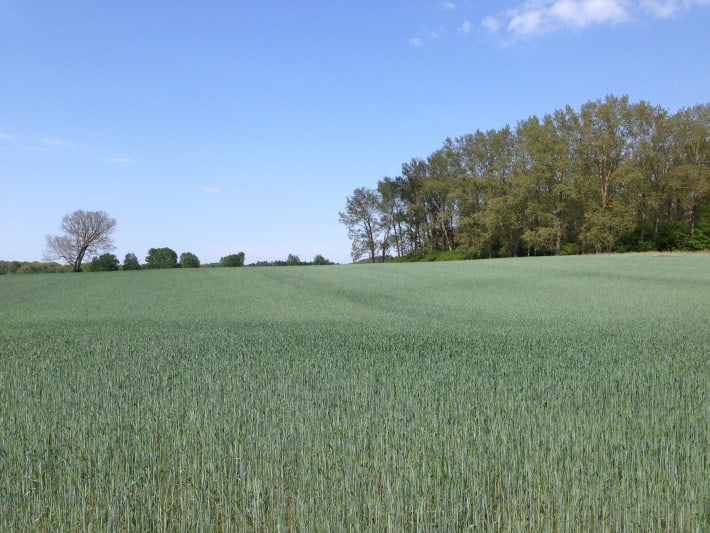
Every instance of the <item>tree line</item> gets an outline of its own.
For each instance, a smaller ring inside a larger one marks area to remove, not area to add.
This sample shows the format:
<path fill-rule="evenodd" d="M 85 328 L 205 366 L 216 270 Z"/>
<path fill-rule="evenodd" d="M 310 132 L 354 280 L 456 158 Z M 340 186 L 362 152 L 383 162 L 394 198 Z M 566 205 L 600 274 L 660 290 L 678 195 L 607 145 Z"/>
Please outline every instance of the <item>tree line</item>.
<path fill-rule="evenodd" d="M 245 253 L 242 251 L 222 257 L 218 263 L 202 265 L 198 257 L 193 252 L 183 252 L 179 257 L 175 251 L 168 247 L 150 248 L 142 265 L 134 253 L 126 253 L 122 266 L 115 255 L 107 251 L 114 248 L 112 234 L 117 224 L 116 220 L 103 211 L 91 211 L 77 210 L 63 217 L 61 225 L 63 233 L 59 235 L 47 235 L 46 240 L 45 262 L 0 261 L 0 274 L 49 273 L 63 272 L 132 270 L 149 269 L 216 267 L 242 267 L 245 263 Z M 289 254 L 285 261 L 257 262 L 254 266 L 330 265 L 335 264 L 318 254 L 311 263 L 302 261 L 297 255 Z M 94 254 L 90 262 L 84 264 L 84 258 Z M 66 266 L 56 262 L 59 259 L 65 261 Z M 101 255 L 95 255 L 104 250 Z"/>
<path fill-rule="evenodd" d="M 445 256 L 473 258 L 606 252 L 710 248 L 710 104 L 701 104 L 672 113 L 646 102 L 630 103 L 628 98 L 609 95 L 605 99 L 587 102 L 577 111 L 568 106 L 540 118 L 534 115 L 516 125 L 445 139 L 443 146 L 425 158 L 414 158 L 402 165 L 401 176 L 380 178 L 375 188 L 359 187 L 347 198 L 345 210 L 339 213 L 339 219 L 348 229 L 354 262 L 363 257 L 384 260 L 391 255 L 412 260 Z"/>
<path fill-rule="evenodd" d="M 286 260 L 260 261 L 245 265 L 245 252 L 240 252 L 222 257 L 219 262 L 202 264 L 197 256 L 191 252 L 182 253 L 179 257 L 175 251 L 169 248 L 151 248 L 142 264 L 134 253 L 127 253 L 122 264 L 114 254 L 108 252 L 94 257 L 80 266 L 80 271 L 90 272 L 174 268 L 265 266 L 295 266 L 318 265 L 331 265 L 335 264 L 320 254 L 316 255 L 312 261 L 302 261 L 296 254 L 289 254 Z M 41 262 L 37 261 L 10 261 L 0 260 L 0 275 L 7 274 L 62 273 L 74 271 L 73 265 L 65 265 L 52 261 Z"/>

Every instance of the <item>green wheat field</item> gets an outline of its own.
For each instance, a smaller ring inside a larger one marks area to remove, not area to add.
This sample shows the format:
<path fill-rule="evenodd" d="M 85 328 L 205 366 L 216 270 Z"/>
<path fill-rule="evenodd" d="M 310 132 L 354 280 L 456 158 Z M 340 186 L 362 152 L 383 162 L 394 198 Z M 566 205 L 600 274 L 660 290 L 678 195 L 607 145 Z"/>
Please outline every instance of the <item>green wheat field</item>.
<path fill-rule="evenodd" d="M 709 531 L 710 520 L 710 253 L 507 259 L 445 263 L 249 268 L 219 268 L 0 277 L 0 531 L 623 531 Z"/>

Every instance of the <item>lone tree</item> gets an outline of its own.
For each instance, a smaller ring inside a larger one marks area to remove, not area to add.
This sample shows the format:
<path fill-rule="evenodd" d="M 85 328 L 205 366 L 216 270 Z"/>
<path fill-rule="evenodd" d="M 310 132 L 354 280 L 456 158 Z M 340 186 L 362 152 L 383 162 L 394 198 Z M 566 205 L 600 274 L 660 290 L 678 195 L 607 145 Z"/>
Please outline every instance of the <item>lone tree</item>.
<path fill-rule="evenodd" d="M 366 188 L 357 188 L 351 196 L 347 197 L 346 210 L 339 213 L 339 221 L 348 228 L 348 235 L 352 242 L 351 256 L 353 261 L 358 261 L 361 257 L 369 255 L 370 261 L 374 264 L 378 248 L 378 239 L 383 228 L 382 224 L 378 217 L 378 211 L 379 201 L 377 192 Z"/>
<path fill-rule="evenodd" d="M 62 219 L 61 229 L 65 231 L 63 235 L 47 235 L 47 248 L 44 257 L 49 260 L 62 259 L 72 266 L 74 272 L 81 272 L 81 264 L 86 254 L 95 254 L 103 250 L 110 250 L 114 248 L 111 235 L 117 224 L 116 220 L 110 217 L 105 211 L 91 211 L 77 210 Z"/>

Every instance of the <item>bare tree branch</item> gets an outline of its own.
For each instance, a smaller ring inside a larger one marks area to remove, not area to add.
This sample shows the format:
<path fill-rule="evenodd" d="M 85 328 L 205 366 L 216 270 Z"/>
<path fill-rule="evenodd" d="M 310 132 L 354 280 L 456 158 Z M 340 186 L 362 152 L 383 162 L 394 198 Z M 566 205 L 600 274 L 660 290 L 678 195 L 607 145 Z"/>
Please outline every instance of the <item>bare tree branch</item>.
<path fill-rule="evenodd" d="M 72 266 L 74 272 L 81 271 L 81 264 L 86 254 L 95 254 L 102 250 L 110 250 L 114 248 L 111 235 L 117 224 L 116 220 L 110 217 L 106 212 L 78 210 L 63 217 L 61 228 L 65 233 L 64 235 L 46 235 L 47 244 L 45 259 L 62 259 Z"/>

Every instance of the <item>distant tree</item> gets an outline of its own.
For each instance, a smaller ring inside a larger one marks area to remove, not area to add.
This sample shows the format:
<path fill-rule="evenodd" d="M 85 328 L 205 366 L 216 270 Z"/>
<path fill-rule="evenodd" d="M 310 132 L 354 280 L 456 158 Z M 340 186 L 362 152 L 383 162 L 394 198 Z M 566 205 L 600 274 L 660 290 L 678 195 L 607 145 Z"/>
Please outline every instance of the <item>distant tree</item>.
<path fill-rule="evenodd" d="M 252 264 L 249 266 L 265 267 L 284 266 L 288 266 L 288 265 L 287 261 L 283 260 L 275 260 L 271 261 L 259 261 Z"/>
<path fill-rule="evenodd" d="M 20 262 L 16 261 L 0 261 L 0 275 L 7 274 L 14 274 L 22 266 Z"/>
<path fill-rule="evenodd" d="M 313 265 L 332 265 L 333 263 L 321 255 L 319 254 L 317 255 L 316 255 L 312 262 Z"/>
<path fill-rule="evenodd" d="M 287 266 L 297 266 L 302 264 L 300 259 L 298 255 L 293 254 L 289 254 L 287 259 L 286 262 Z"/>
<path fill-rule="evenodd" d="M 61 273 L 67 271 L 65 267 L 55 262 L 22 262 L 15 273 L 18 274 L 50 273 Z"/>
<path fill-rule="evenodd" d="M 167 247 L 162 248 L 150 248 L 146 259 L 147 267 L 150 269 L 176 268 L 177 264 L 177 253 L 173 250 Z"/>
<path fill-rule="evenodd" d="M 138 259 L 136 255 L 132 253 L 127 253 L 124 259 L 123 266 L 123 270 L 139 270 L 141 267 Z"/>
<path fill-rule="evenodd" d="M 245 255 L 243 251 L 238 253 L 225 256 L 220 259 L 219 265 L 223 267 L 240 267 L 244 265 Z"/>
<path fill-rule="evenodd" d="M 375 258 L 379 247 L 377 242 L 382 225 L 378 217 L 378 212 L 380 201 L 377 192 L 363 187 L 355 190 L 352 196 L 347 197 L 345 212 L 339 212 L 339 221 L 348 228 L 348 234 L 352 242 L 351 256 L 354 262 L 369 253 L 371 262 L 375 263 Z"/>
<path fill-rule="evenodd" d="M 81 272 L 81 264 L 86 254 L 97 253 L 102 250 L 113 250 L 113 243 L 111 235 L 116 226 L 117 222 L 106 213 L 102 211 L 89 211 L 77 210 L 63 218 L 61 228 L 65 233 L 61 235 L 46 235 L 47 247 L 45 254 L 46 260 L 62 259 L 72 266 L 74 272 Z"/>
<path fill-rule="evenodd" d="M 191 252 L 185 252 L 180 255 L 180 266 L 183 268 L 197 268 L 200 266 L 200 262 L 197 256 Z"/>
<path fill-rule="evenodd" d="M 98 257 L 94 257 L 91 262 L 86 266 L 88 266 L 87 270 L 92 272 L 105 271 L 118 271 L 119 262 L 118 258 L 113 254 L 109 253 L 105 253 Z"/>

